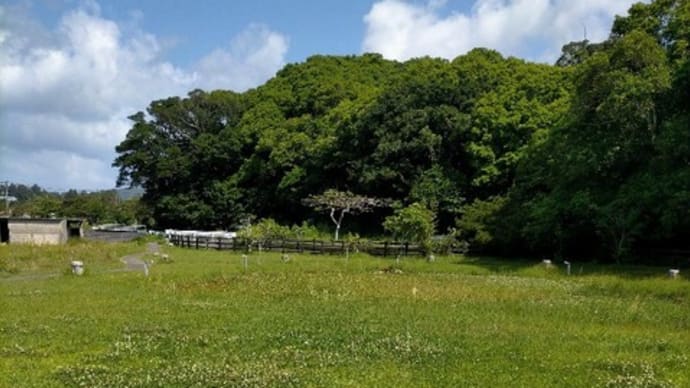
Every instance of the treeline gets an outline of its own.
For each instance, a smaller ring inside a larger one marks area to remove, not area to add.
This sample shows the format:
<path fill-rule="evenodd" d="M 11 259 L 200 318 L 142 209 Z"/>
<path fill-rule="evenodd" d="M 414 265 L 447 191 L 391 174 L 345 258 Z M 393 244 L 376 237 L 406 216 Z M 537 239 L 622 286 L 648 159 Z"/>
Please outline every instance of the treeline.
<path fill-rule="evenodd" d="M 118 149 L 119 185 L 141 185 L 146 191 L 143 200 L 158 227 L 232 228 L 248 215 L 299 224 L 306 219 L 325 219 L 304 205 L 303 199 L 333 189 L 389 200 L 401 206 L 416 204 L 434 212 L 438 234 L 453 228 L 475 248 L 508 254 L 549 254 L 624 259 L 652 249 L 683 246 L 690 232 L 690 147 L 689 76 L 690 6 L 688 0 L 661 0 L 633 6 L 628 16 L 616 18 L 609 40 L 595 45 L 585 41 L 567 44 L 556 66 L 530 63 L 479 48 L 453 60 L 421 58 L 399 63 L 374 54 L 347 57 L 313 56 L 304 63 L 288 65 L 261 87 L 242 93 L 194 90 L 185 98 L 173 97 L 152 102 L 146 112 L 132 115 L 133 126 Z M 393 212 L 389 207 L 362 216 L 349 228 L 362 233 L 380 233 L 383 220 Z"/>
<path fill-rule="evenodd" d="M 311 213 L 301 200 L 331 188 L 379 198 L 388 198 L 405 202 L 421 201 L 438 211 L 441 229 L 451 225 L 463 205 L 475 200 L 504 192 L 511 186 L 517 164 L 535 133 L 546 132 L 566 113 L 569 99 L 568 80 L 570 70 L 505 58 L 490 50 L 476 50 L 453 61 L 425 58 L 399 63 L 371 54 L 355 57 L 312 57 L 303 64 L 289 65 L 263 86 L 240 95 L 229 91 L 192 91 L 187 98 L 174 97 L 150 103 L 147 114 L 141 112 L 131 117 L 135 124 L 119 147 L 115 165 L 120 168 L 120 184 L 142 185 L 147 191 L 143 198 L 152 208 L 160 227 L 194 226 L 201 228 L 232 227 L 247 213 L 297 224 Z"/>
<path fill-rule="evenodd" d="M 93 192 L 70 190 L 64 193 L 50 192 L 37 185 L 28 186 L 20 184 L 10 184 L 8 190 L 8 196 L 17 198 L 9 206 L 9 215 L 16 217 L 28 216 L 42 218 L 60 217 L 81 218 L 86 220 L 93 225 L 104 223 L 115 223 L 130 224 L 142 222 L 150 222 L 147 208 L 141 204 L 138 197 L 123 199 L 118 190 L 108 190 Z"/>
<path fill-rule="evenodd" d="M 21 184 L 6 182 L 4 186 L 0 187 L 0 195 L 4 196 L 6 191 L 8 196 L 8 197 L 12 198 L 12 201 L 25 201 L 29 200 L 34 197 L 42 195 L 48 194 L 48 192 L 40 186 L 35 184 L 30 186 Z"/>

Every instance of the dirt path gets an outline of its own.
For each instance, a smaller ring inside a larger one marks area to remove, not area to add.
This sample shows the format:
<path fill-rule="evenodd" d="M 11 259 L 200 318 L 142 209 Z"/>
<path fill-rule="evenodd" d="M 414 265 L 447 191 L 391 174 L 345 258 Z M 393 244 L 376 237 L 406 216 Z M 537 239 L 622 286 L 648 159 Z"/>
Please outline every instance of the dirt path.
<path fill-rule="evenodd" d="M 147 251 L 143 253 L 135 254 L 122 257 L 121 260 L 126 265 L 126 269 L 132 271 L 141 271 L 148 275 L 148 272 L 150 264 L 144 261 L 142 257 L 147 254 L 160 254 L 160 246 L 156 243 L 149 243 L 147 246 Z"/>

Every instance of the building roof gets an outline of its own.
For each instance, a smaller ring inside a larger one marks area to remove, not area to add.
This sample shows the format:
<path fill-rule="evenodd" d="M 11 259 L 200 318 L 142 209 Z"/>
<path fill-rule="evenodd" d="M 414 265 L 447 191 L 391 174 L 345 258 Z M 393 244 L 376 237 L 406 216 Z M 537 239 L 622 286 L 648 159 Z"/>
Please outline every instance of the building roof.
<path fill-rule="evenodd" d="M 75 218 L 34 218 L 12 217 L 0 217 L 0 219 L 5 219 L 11 222 L 35 223 L 59 223 L 64 221 L 71 222 L 76 222 L 83 223 L 85 219 Z"/>

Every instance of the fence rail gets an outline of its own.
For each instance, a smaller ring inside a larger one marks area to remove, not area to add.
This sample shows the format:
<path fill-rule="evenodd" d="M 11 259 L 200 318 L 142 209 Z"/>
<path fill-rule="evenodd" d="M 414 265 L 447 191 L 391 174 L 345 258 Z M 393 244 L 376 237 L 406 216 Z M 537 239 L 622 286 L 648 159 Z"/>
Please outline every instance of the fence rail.
<path fill-rule="evenodd" d="M 426 252 L 422 246 L 403 242 L 377 241 L 370 241 L 354 243 L 342 241 L 337 241 L 286 239 L 275 239 L 258 242 L 240 238 L 211 237 L 187 235 L 171 235 L 168 240 L 175 246 L 199 249 L 230 250 L 247 252 L 252 250 L 271 251 L 277 251 L 283 253 L 339 254 L 344 255 L 350 252 L 358 251 L 377 256 L 424 256 Z M 461 248 L 452 248 L 452 253 L 465 253 Z"/>

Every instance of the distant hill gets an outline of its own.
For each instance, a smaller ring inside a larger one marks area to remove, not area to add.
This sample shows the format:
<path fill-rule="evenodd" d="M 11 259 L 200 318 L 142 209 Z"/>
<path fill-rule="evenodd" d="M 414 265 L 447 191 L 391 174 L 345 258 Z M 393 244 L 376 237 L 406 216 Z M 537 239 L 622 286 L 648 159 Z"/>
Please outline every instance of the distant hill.
<path fill-rule="evenodd" d="M 116 192 L 118 197 L 122 200 L 128 200 L 128 199 L 141 197 L 144 193 L 144 189 L 140 187 L 136 187 L 132 188 L 120 189 L 115 189 Z"/>

